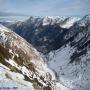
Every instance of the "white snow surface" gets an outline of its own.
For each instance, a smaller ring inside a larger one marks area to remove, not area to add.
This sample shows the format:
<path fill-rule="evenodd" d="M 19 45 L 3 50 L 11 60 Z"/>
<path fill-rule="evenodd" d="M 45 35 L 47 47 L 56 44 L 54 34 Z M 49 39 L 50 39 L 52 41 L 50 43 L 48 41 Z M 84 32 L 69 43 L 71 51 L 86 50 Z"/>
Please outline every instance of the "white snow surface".
<path fill-rule="evenodd" d="M 32 46 L 19 36 L 13 32 L 10 31 L 6 28 L 1 25 L 0 32 L 0 37 L 3 37 L 1 38 L 0 39 L 0 43 L 1 45 L 6 44 L 7 39 L 10 40 L 10 45 L 11 49 L 10 47 L 9 52 L 10 53 L 12 54 L 12 58 L 7 59 L 9 60 L 5 59 L 5 62 L 9 63 L 10 65 L 16 68 L 22 72 L 23 74 L 18 73 L 14 72 L 11 72 L 9 68 L 3 65 L 0 66 L 4 69 L 2 70 L 1 71 L 1 75 L 3 72 L 2 73 L 3 70 L 6 71 L 8 72 L 6 73 L 9 77 L 9 78 L 13 79 L 11 81 L 17 83 L 19 88 L 20 85 L 18 84 L 24 84 L 22 85 L 29 86 L 30 89 L 31 87 L 31 90 L 33 90 L 32 85 L 30 82 L 26 82 L 24 79 L 24 76 L 22 75 L 27 75 L 29 77 L 33 75 L 33 78 L 30 79 L 37 78 L 37 80 L 43 84 L 43 86 L 44 86 L 48 85 L 40 79 L 40 76 L 44 77 L 44 80 L 48 82 L 50 81 L 52 84 L 53 85 L 55 84 L 53 84 L 56 79 L 54 72 L 48 68 L 48 67 L 41 57 L 40 56 L 36 49 L 35 50 Z M 27 63 L 31 63 L 32 62 L 35 66 L 35 68 L 37 75 L 33 72 L 29 70 L 23 65 L 21 65 L 21 66 L 17 64 L 14 60 L 14 56 L 17 56 L 18 58 L 18 53 L 14 52 L 12 48 L 13 46 L 14 48 L 14 46 L 18 48 L 16 49 L 21 49 L 24 53 L 28 55 L 32 55 L 33 59 L 29 59 L 31 60 Z M 10 35 L 8 36 L 9 35 L 5 33 L 7 32 L 8 34 L 8 31 Z M 27 86 L 27 89 L 21 89 L 24 90 L 28 90 L 28 88 Z M 11 86 L 11 82 L 10 83 L 11 87 L 14 83 L 13 82 Z M 4 83 L 2 84 L 6 85 Z M 23 86 L 21 85 L 22 87 L 23 88 Z M 6 81 L 2 81 L 4 82 Z M 53 87 L 55 87 L 54 85 Z M 5 48 L 5 45 L 4 46 Z"/>
<path fill-rule="evenodd" d="M 43 18 L 43 25 L 42 23 L 43 26 L 51 24 L 52 25 L 56 24 L 54 23 L 59 23 L 65 20 L 65 18 L 64 17 L 56 16 L 47 16 Z"/>
<path fill-rule="evenodd" d="M 61 48 L 55 51 L 50 52 L 48 55 L 49 61 L 45 61 L 47 62 L 49 67 L 54 71 L 57 73 L 58 82 L 59 82 L 57 86 L 61 87 L 59 88 L 61 89 L 55 89 L 58 90 L 89 90 L 90 88 L 90 62 L 85 60 L 90 60 L 90 52 L 89 50 L 86 56 L 82 56 L 81 58 L 81 62 L 76 64 L 77 63 L 71 63 L 73 64 L 68 63 L 70 62 L 70 57 L 75 50 L 76 49 L 72 47 L 72 49 L 68 43 L 66 46 L 64 46 Z"/>
<path fill-rule="evenodd" d="M 10 71 L 5 68 L 1 67 L 4 66 L 0 64 L 0 89 L 3 90 L 5 89 L 2 88 L 7 88 L 5 90 L 7 89 L 10 88 L 9 90 L 15 90 L 14 88 L 16 88 L 16 90 L 29 90 L 34 90 L 34 89 L 31 83 L 23 80 L 24 77 L 20 74 L 19 73 L 15 73 Z"/>
<path fill-rule="evenodd" d="M 67 28 L 68 30 L 71 26 L 75 25 L 73 24 L 81 19 L 79 18 L 71 17 L 73 18 L 68 18 L 65 22 L 65 19 L 62 25 L 61 23 L 60 26 L 63 28 Z"/>

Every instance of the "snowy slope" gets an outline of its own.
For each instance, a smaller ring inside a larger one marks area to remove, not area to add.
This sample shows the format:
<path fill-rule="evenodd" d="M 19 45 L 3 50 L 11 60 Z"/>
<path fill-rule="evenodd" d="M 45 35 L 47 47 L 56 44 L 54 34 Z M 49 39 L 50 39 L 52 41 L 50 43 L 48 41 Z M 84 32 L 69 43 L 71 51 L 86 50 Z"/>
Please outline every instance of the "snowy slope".
<path fill-rule="evenodd" d="M 70 18 L 66 18 L 60 25 L 60 27 L 64 28 L 68 28 L 68 30 L 71 26 L 75 25 L 73 24 L 80 20 L 80 18 L 77 18 L 73 17 L 75 18 L 71 17 Z"/>
<path fill-rule="evenodd" d="M 64 21 L 66 19 L 64 17 L 54 16 L 45 16 L 47 17 L 43 17 L 43 21 L 42 25 L 44 26 L 47 25 L 51 25 L 58 24 Z"/>
<path fill-rule="evenodd" d="M 89 62 L 90 56 L 90 51 L 88 51 L 86 56 L 81 56 L 81 61 L 79 62 L 75 62 L 71 64 L 70 61 L 70 57 L 75 50 L 76 49 L 72 48 L 68 45 L 64 47 L 63 47 L 60 49 L 56 51 L 50 52 L 48 55 L 48 60 L 47 62 L 49 67 L 54 70 L 57 74 L 58 79 L 60 83 L 64 86 L 68 88 L 68 90 L 89 90 L 90 88 L 90 76 L 89 78 L 90 74 L 90 69 L 89 71 L 90 67 L 90 60 Z M 62 90 L 64 90 L 63 88 Z"/>
<path fill-rule="evenodd" d="M 4 88 L 12 90 L 17 89 L 17 90 L 34 90 L 32 83 L 23 80 L 21 77 L 22 77 L 22 75 L 20 75 L 19 73 L 13 73 L 11 74 L 11 72 L 9 70 L 3 68 L 4 66 L 0 64 L 0 87 L 2 90 Z M 18 80 L 18 79 L 15 80 L 16 74 L 18 77 L 21 78 L 21 79 Z M 13 77 L 14 79 L 13 81 L 11 78 Z M 2 67 L 1 67 L 2 66 Z M 19 81 L 20 80 L 20 81 Z M 27 86 L 28 85 L 28 86 Z"/>
<path fill-rule="evenodd" d="M 36 90 L 42 90 L 40 89 L 45 90 L 51 90 L 56 87 L 54 84 L 56 82 L 56 78 L 54 74 L 48 67 L 44 62 L 42 58 L 41 58 L 39 54 L 32 46 L 19 36 L 5 27 L 1 25 L 0 26 L 0 67 L 3 67 L 1 68 L 0 69 L 0 74 L 1 76 L 3 72 L 3 77 L 4 75 L 8 76 L 11 80 L 7 79 L 6 78 L 7 82 L 10 81 L 10 83 L 7 83 L 11 85 L 12 85 L 11 82 L 12 82 L 15 82 L 17 87 L 18 84 L 18 87 L 22 85 L 22 84 L 29 87 L 29 88 L 34 88 Z M 6 84 L 6 80 L 5 83 L 0 82 L 2 83 L 0 84 Z M 1 78 L 3 79 L 5 77 Z M 26 90 L 25 88 L 24 90 Z M 32 90 L 34 89 L 30 89 Z M 2 70 L 3 68 L 3 71 Z M 13 80 L 15 81 L 12 81 Z"/>
<path fill-rule="evenodd" d="M 68 90 L 89 90 L 90 88 L 90 15 L 86 16 L 81 20 L 74 24 L 72 28 L 70 29 L 65 36 L 65 38 L 67 41 L 67 43 L 57 50 L 54 50 L 49 53 L 45 56 L 45 54 L 43 57 L 50 67 L 51 68 L 55 71 L 56 71 L 57 77 L 59 78 L 59 82 L 63 84 L 66 87 L 70 89 Z"/>

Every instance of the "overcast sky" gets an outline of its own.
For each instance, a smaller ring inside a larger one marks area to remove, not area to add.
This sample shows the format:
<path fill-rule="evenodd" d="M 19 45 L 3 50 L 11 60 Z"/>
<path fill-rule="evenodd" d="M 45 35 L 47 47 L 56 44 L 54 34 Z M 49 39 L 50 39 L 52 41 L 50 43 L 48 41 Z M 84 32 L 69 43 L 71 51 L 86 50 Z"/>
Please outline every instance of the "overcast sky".
<path fill-rule="evenodd" d="M 42 16 L 83 16 L 90 13 L 90 0 L 0 0 L 0 12 L 6 12 L 15 13 L 19 13 L 27 15 Z"/>

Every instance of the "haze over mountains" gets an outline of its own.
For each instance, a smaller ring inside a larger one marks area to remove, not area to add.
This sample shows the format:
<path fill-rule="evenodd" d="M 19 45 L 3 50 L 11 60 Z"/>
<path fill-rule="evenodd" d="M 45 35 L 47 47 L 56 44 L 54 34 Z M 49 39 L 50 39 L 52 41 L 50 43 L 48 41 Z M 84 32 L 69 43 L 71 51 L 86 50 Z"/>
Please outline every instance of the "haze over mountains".
<path fill-rule="evenodd" d="M 82 18 L 77 18 L 68 17 L 70 18 L 58 17 L 52 17 L 48 16 L 44 17 L 30 17 L 30 18 L 26 20 L 8 24 L 8 22 L 6 23 L 2 22 L 0 23 L 7 27 L 7 28 L 0 26 L 0 53 L 0 62 L 6 67 L 10 69 L 9 73 L 18 73 L 23 76 L 23 78 L 19 80 L 24 80 L 30 82 L 31 84 L 30 83 L 31 90 L 33 90 L 33 88 L 37 90 L 89 90 L 90 88 L 90 39 L 90 15 L 87 15 Z M 21 38 L 22 37 L 27 40 L 27 42 Z M 34 47 L 34 48 L 30 45 L 31 43 Z M 30 65 L 27 63 L 25 62 L 30 62 Z M 32 78 L 29 78 L 31 74 Z M 2 50 L 4 48 L 5 52 Z M 44 67 L 44 64 L 48 64 L 46 65 Z M 26 70 L 23 70 L 23 66 L 24 68 Z M 11 29 L 12 31 L 8 30 Z M 29 65 L 30 67 L 28 70 Z M 7 65 L 8 62 L 8 67 Z M 48 77 L 47 79 L 45 78 Z"/>

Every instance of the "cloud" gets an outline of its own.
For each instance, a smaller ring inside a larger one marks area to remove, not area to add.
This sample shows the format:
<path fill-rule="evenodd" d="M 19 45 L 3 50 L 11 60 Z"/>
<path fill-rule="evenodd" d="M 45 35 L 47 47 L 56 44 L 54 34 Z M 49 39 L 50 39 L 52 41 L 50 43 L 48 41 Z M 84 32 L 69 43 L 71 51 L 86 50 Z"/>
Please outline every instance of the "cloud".
<path fill-rule="evenodd" d="M 48 15 L 60 15 L 64 16 L 71 15 L 80 15 L 90 13 L 90 4 L 89 6 L 90 0 L 0 0 L 0 11 L 10 12 L 15 13 L 20 13 L 32 15 L 42 16 L 45 15 L 43 16 Z"/>
<path fill-rule="evenodd" d="M 90 13 L 90 5 L 89 4 L 90 0 L 85 0 L 87 1 L 83 0 L 68 0 L 60 1 L 62 0 L 57 0 L 57 2 L 55 2 L 53 6 L 50 10 L 47 10 L 45 11 L 49 13 L 51 10 L 51 14 L 58 15 L 63 15 L 67 16 L 72 15 L 83 15 L 89 13 Z"/>
<path fill-rule="evenodd" d="M 6 5 L 6 4 L 5 0 L 0 0 L 0 11 L 5 11 L 6 10 L 4 6 Z M 7 1 L 8 0 L 6 0 L 6 1 Z"/>

